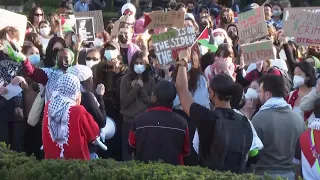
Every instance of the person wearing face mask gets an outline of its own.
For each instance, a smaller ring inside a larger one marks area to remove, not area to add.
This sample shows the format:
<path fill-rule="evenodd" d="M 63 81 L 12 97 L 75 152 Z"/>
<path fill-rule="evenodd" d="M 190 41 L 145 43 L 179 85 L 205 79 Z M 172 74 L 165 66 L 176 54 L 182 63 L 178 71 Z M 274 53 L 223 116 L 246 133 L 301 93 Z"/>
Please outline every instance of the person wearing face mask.
<path fill-rule="evenodd" d="M 197 53 L 193 51 L 192 52 L 191 58 L 188 62 L 187 74 L 188 78 L 188 86 L 190 93 L 194 99 L 195 102 L 209 109 L 210 109 L 210 102 L 207 81 L 205 77 L 202 73 L 199 61 L 199 57 Z M 173 110 L 187 120 L 190 134 L 190 143 L 192 143 L 196 128 L 196 122 L 188 117 L 183 110 L 180 101 L 178 93 L 177 95 L 173 102 Z M 189 157 L 184 158 L 186 166 L 187 165 L 196 165 L 197 163 L 197 158 L 195 153 L 192 149 Z M 172 82 L 176 83 L 176 80 L 178 69 L 177 67 L 174 72 L 172 74 Z"/>
<path fill-rule="evenodd" d="M 56 64 L 54 67 L 50 68 L 45 68 L 39 69 L 32 66 L 29 59 L 27 57 L 27 59 L 23 61 L 23 65 L 26 75 L 33 80 L 45 86 L 45 102 L 48 102 L 56 87 L 56 84 L 60 76 L 66 72 L 67 68 L 71 66 L 74 60 L 74 56 L 73 52 L 69 49 L 65 48 L 58 51 L 56 58 Z"/>
<path fill-rule="evenodd" d="M 240 173 L 245 171 L 246 158 L 253 140 L 253 133 L 249 121 L 242 115 L 237 113 L 231 108 L 230 101 L 231 98 L 234 93 L 233 91 L 235 87 L 240 85 L 235 83 L 229 75 L 224 74 L 220 74 L 214 77 L 210 82 L 210 99 L 215 105 L 215 109 L 211 110 L 194 102 L 194 100 L 188 89 L 187 64 L 186 60 L 190 58 L 191 54 L 190 50 L 179 52 L 178 72 L 177 76 L 176 85 L 182 108 L 187 115 L 197 123 L 197 126 L 199 135 L 200 153 L 201 165 L 209 168 L 213 170 L 228 170 Z M 237 158 L 230 156 L 227 152 L 225 157 L 218 156 L 219 152 L 225 151 L 229 148 L 236 149 L 236 146 L 241 149 L 245 153 L 244 157 L 237 156 Z M 226 134 L 226 133 L 235 138 L 239 138 L 240 144 L 229 144 L 220 133 Z M 240 127 L 236 134 L 228 134 L 236 132 L 229 129 L 232 126 Z M 218 128 L 214 128 L 221 126 L 227 127 L 222 131 Z M 240 140 L 246 136 L 246 141 Z M 227 125 L 222 125 L 227 122 L 231 122 Z M 223 163 L 216 163 L 214 162 L 225 162 Z M 228 143 L 228 147 L 224 145 Z M 217 151 L 218 147 L 221 151 Z"/>
<path fill-rule="evenodd" d="M 231 23 L 233 24 L 230 24 L 227 28 L 228 37 L 232 40 L 233 48 L 234 54 L 235 52 L 235 57 L 239 57 L 240 55 L 240 48 L 239 41 L 238 32 L 238 28 L 237 24 Z"/>
<path fill-rule="evenodd" d="M 234 18 L 235 20 L 234 14 L 232 10 L 228 8 L 226 8 L 222 10 L 220 14 L 220 19 L 219 28 L 224 29 L 226 30 L 228 26 L 232 23 L 236 23 L 235 22 Z"/>
<path fill-rule="evenodd" d="M 49 22 L 47 21 L 41 21 L 39 25 L 40 31 L 39 29 L 40 35 L 40 40 L 43 47 L 42 51 L 45 52 L 46 49 L 48 45 L 50 40 L 53 36 L 51 32 L 51 27 Z"/>
<path fill-rule="evenodd" d="M 41 104 L 36 104 L 35 101 L 39 93 L 43 90 L 43 87 L 40 87 L 39 83 L 35 82 L 28 77 L 24 77 L 18 76 L 13 79 L 11 83 L 14 84 L 20 84 L 22 88 L 24 83 L 26 88 L 23 88 L 24 110 L 24 114 L 25 122 L 29 122 L 31 120 L 32 116 L 29 118 L 33 105 L 38 106 Z M 41 128 L 42 122 L 39 116 L 38 123 L 33 126 L 28 124 L 24 132 L 24 150 L 29 157 L 33 154 L 39 159 L 43 159 L 43 154 L 40 149 L 42 145 L 41 133 L 42 127 Z M 37 67 L 41 67 L 41 61 L 39 53 L 39 49 L 34 46 L 23 46 L 22 53 L 29 59 L 32 66 Z"/>
<path fill-rule="evenodd" d="M 101 55 L 99 51 L 97 49 L 93 48 L 89 50 L 88 50 L 86 58 L 86 61 L 85 62 L 87 67 L 92 68 L 100 62 L 101 62 Z"/>
<path fill-rule="evenodd" d="M 315 73 L 313 68 L 309 63 L 305 62 L 301 62 L 296 64 L 295 65 L 293 83 L 293 88 L 297 89 L 291 92 L 290 92 L 289 96 L 287 96 L 287 102 L 292 106 L 293 110 L 303 117 L 305 121 L 309 118 L 312 113 L 312 111 L 302 111 L 299 106 L 302 99 L 305 96 L 311 92 L 313 88 L 316 84 L 316 80 Z"/>
<path fill-rule="evenodd" d="M 122 60 L 124 64 L 130 65 L 131 60 L 134 53 L 141 50 L 140 49 L 140 48 L 131 41 L 131 39 L 133 36 L 133 31 L 132 27 L 125 24 L 121 24 L 119 30 L 119 34 L 118 38 L 120 46 L 120 53 L 122 57 Z"/>
<path fill-rule="evenodd" d="M 93 43 L 93 44 L 95 48 L 99 48 L 102 49 L 105 44 L 108 40 L 108 35 L 106 31 L 98 33 L 96 33 L 96 37 Z"/>
<path fill-rule="evenodd" d="M 108 42 L 105 47 L 101 52 L 103 52 L 103 61 L 93 67 L 93 75 L 94 87 L 98 88 L 99 84 L 103 84 L 105 88 L 104 99 L 105 108 L 106 114 L 110 117 L 115 120 L 116 125 L 116 129 L 122 129 L 122 116 L 120 112 L 120 91 L 121 81 L 122 77 L 126 74 L 127 70 L 127 65 L 123 64 L 121 60 L 120 52 L 119 51 L 120 47 L 118 43 L 114 42 Z M 108 147 L 108 151 L 99 151 L 98 153 L 99 157 L 106 158 L 113 158 L 118 161 L 122 161 L 122 156 L 121 131 L 116 131 L 114 137 L 106 142 Z"/>
<path fill-rule="evenodd" d="M 23 150 L 23 131 L 24 127 L 23 104 L 23 93 L 20 93 L 16 96 L 8 100 L 2 96 L 8 93 L 7 85 L 11 83 L 13 78 L 20 75 L 21 68 L 21 61 L 25 56 L 21 53 L 17 53 L 14 51 L 20 48 L 18 44 L 19 38 L 19 32 L 16 28 L 12 27 L 5 27 L 0 30 L 0 44 L 1 48 L 0 53 L 0 118 L 1 116 L 0 129 L 1 134 L 0 137 L 0 141 L 10 145 L 10 149 L 15 151 L 22 152 Z M 13 136 L 16 138 L 8 138 Z"/>
<path fill-rule="evenodd" d="M 155 81 L 154 81 L 153 77 L 149 76 L 146 70 L 146 62 L 143 60 L 144 56 L 144 52 L 136 52 L 132 58 L 132 62 L 130 65 L 129 73 L 123 76 L 121 80 L 120 92 L 121 112 L 123 116 L 122 135 L 122 150 L 123 160 L 126 161 L 131 159 L 128 153 L 128 145 L 127 141 L 129 132 L 129 128 L 130 128 L 133 121 L 136 116 L 147 109 L 151 102 L 150 99 L 152 91 L 155 85 Z"/>
<path fill-rule="evenodd" d="M 259 85 L 258 81 L 253 81 L 250 85 L 245 94 L 245 97 L 246 101 L 245 105 L 243 109 L 244 110 L 244 114 L 248 119 L 252 119 L 252 118 L 259 109 L 260 108 L 259 95 Z"/>
<path fill-rule="evenodd" d="M 277 29 L 281 29 L 283 26 L 283 20 L 282 22 L 283 14 L 283 9 L 281 5 L 282 4 L 275 3 L 272 7 L 272 18 L 274 23 L 273 24 Z"/>
<path fill-rule="evenodd" d="M 230 77 L 235 78 L 233 77 L 234 75 L 235 67 L 236 67 L 233 62 L 234 53 L 231 45 L 225 43 L 220 45 L 215 55 L 214 61 L 212 65 L 210 65 L 206 68 L 204 73 L 207 79 L 210 80 L 216 75 L 218 74 L 223 73 L 230 75 Z"/>
<path fill-rule="evenodd" d="M 229 37 L 227 33 L 224 29 L 218 28 L 212 31 L 212 32 L 214 43 L 218 46 L 224 43 L 227 43 L 232 46 L 233 44 L 232 45 L 232 41 Z"/>
<path fill-rule="evenodd" d="M 48 44 L 45 55 L 45 59 L 43 59 L 44 67 L 46 68 L 50 68 L 55 66 L 56 62 L 56 58 L 57 54 L 60 49 L 66 48 L 66 43 L 64 39 L 60 37 L 55 37 L 51 38 Z"/>
<path fill-rule="evenodd" d="M 43 149 L 45 153 L 45 159 L 75 159 L 90 160 L 90 155 L 88 147 L 88 143 L 93 143 L 99 135 L 100 131 L 98 126 L 91 115 L 88 113 L 84 107 L 80 105 L 81 101 L 80 82 L 77 76 L 67 73 L 60 77 L 57 83 L 57 94 L 53 97 L 46 104 L 44 112 L 43 127 L 42 137 L 43 141 Z"/>

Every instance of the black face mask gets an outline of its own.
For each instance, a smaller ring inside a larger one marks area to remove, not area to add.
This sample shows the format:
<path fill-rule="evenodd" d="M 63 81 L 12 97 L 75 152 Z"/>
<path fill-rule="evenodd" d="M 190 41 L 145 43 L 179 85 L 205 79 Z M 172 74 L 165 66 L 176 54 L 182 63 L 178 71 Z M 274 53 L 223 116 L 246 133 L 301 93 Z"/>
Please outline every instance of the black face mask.
<path fill-rule="evenodd" d="M 176 5 L 177 4 L 173 3 L 169 5 L 172 10 L 174 10 L 176 6 Z"/>
<path fill-rule="evenodd" d="M 60 49 L 56 48 L 54 50 L 53 48 L 52 54 L 52 58 L 54 61 L 55 62 L 57 58 L 57 53 L 58 55 L 59 50 Z"/>
<path fill-rule="evenodd" d="M 187 13 L 193 13 L 194 8 L 188 8 L 187 11 Z"/>
<path fill-rule="evenodd" d="M 208 24 L 206 23 L 200 23 L 199 29 L 201 33 L 206 27 L 208 27 Z"/>
<path fill-rule="evenodd" d="M 229 30 L 228 35 L 231 39 L 233 42 L 234 42 L 238 40 L 238 36 L 232 31 L 230 31 Z"/>
<path fill-rule="evenodd" d="M 222 22 L 226 24 L 231 23 L 231 18 L 227 17 L 222 17 Z"/>
<path fill-rule="evenodd" d="M 149 57 L 152 58 L 156 58 L 155 50 L 153 49 L 149 51 Z"/>
<path fill-rule="evenodd" d="M 58 61 L 57 65 L 59 69 L 60 69 L 64 71 L 66 71 L 70 65 L 68 65 L 66 66 L 63 61 Z"/>
<path fill-rule="evenodd" d="M 126 38 L 124 35 L 119 35 L 118 38 L 120 43 L 125 44 L 128 42 L 127 36 Z"/>

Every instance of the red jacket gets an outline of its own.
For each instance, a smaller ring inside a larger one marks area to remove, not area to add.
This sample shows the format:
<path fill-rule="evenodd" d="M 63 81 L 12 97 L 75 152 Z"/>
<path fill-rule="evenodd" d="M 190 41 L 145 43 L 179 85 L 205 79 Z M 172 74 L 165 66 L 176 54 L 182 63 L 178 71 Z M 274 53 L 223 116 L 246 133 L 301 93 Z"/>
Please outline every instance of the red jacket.
<path fill-rule="evenodd" d="M 290 96 L 289 98 L 290 94 L 286 97 L 286 100 L 288 103 L 289 104 L 293 107 L 294 107 L 295 103 L 299 96 L 298 95 L 299 90 L 295 90 L 291 95 L 291 98 Z M 304 121 L 308 120 L 308 119 L 312 113 L 314 111 L 305 111 L 304 114 Z"/>
<path fill-rule="evenodd" d="M 99 134 L 99 128 L 98 126 L 92 117 L 85 109 L 83 106 L 79 105 L 80 106 L 74 106 L 70 108 L 69 132 L 68 144 L 63 145 L 64 149 L 64 159 L 68 160 L 69 159 L 73 159 L 90 160 L 90 155 L 88 147 L 88 143 L 92 143 L 96 138 Z M 43 125 L 42 138 L 45 155 L 45 159 L 59 159 L 61 150 L 57 145 L 57 143 L 53 141 L 50 135 L 48 125 L 48 104 L 51 102 L 48 102 L 45 107 L 44 114 Z"/>

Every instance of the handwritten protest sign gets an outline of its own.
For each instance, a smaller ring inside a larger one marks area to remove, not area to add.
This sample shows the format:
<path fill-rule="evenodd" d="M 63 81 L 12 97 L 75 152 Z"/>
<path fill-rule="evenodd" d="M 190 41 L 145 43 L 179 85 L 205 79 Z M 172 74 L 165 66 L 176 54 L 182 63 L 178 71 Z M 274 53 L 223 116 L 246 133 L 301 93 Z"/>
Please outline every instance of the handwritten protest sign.
<path fill-rule="evenodd" d="M 152 35 L 152 40 L 155 51 L 160 64 L 165 64 L 171 61 L 172 61 L 172 50 L 177 49 L 185 48 L 191 46 L 194 42 L 196 39 L 196 35 L 193 27 L 185 27 L 187 28 L 177 29 L 173 29 L 163 33 L 157 34 Z"/>
<path fill-rule="evenodd" d="M 284 13 L 283 29 L 288 37 L 295 37 L 295 42 L 300 45 L 315 45 L 320 44 L 320 7 L 312 9 L 313 8 L 285 8 Z"/>
<path fill-rule="evenodd" d="M 168 27 L 172 27 L 183 28 L 184 26 L 184 22 L 185 14 L 184 12 L 176 11 L 162 12 L 164 11 L 154 11 L 150 13 L 144 15 L 145 17 L 145 21 L 144 28 L 147 29 L 164 28 Z"/>
<path fill-rule="evenodd" d="M 0 9 L 0 29 L 4 28 L 8 26 L 12 26 L 18 29 L 20 38 L 19 41 L 19 45 L 23 45 L 24 40 L 27 27 L 27 17 L 23 15 L 17 14 L 13 12 L 2 9 Z"/>
<path fill-rule="evenodd" d="M 238 15 L 238 22 L 239 38 L 240 44 L 245 44 L 264 37 L 268 35 L 268 33 L 267 26 L 265 21 L 264 8 L 261 7 L 242 13 Z"/>
<path fill-rule="evenodd" d="M 95 33 L 103 32 L 104 30 L 104 25 L 102 11 L 100 10 L 98 10 L 96 11 L 79 12 L 75 12 L 74 14 L 76 18 L 87 17 L 93 17 L 94 23 L 94 27 Z"/>
<path fill-rule="evenodd" d="M 273 45 L 271 40 L 267 40 L 269 41 L 261 41 L 253 43 L 241 45 L 241 47 L 245 64 L 255 63 L 256 61 L 260 60 L 275 59 L 273 49 Z"/>

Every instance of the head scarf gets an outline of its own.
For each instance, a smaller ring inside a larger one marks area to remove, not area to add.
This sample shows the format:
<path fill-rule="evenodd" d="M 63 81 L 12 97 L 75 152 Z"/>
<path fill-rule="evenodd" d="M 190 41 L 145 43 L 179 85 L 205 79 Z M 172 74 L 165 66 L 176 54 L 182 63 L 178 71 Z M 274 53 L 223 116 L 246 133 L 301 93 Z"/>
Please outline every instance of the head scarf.
<path fill-rule="evenodd" d="M 317 57 L 313 56 L 311 57 L 314 59 L 315 67 L 316 69 L 320 69 L 320 61 Z"/>
<path fill-rule="evenodd" d="M 275 59 L 274 61 L 273 59 L 272 66 L 273 66 L 278 68 L 285 72 L 288 72 L 288 68 L 286 63 L 285 60 L 281 59 Z"/>
<path fill-rule="evenodd" d="M 216 57 L 215 60 L 214 64 L 210 66 L 211 72 L 211 74 L 209 74 L 208 79 L 211 80 L 215 75 L 223 73 L 228 74 L 231 78 L 233 75 L 235 70 L 235 66 L 230 59 L 231 58 L 224 58 Z"/>
<path fill-rule="evenodd" d="M 67 73 L 60 76 L 60 77 L 57 83 L 57 94 L 49 100 L 51 100 L 48 106 L 48 120 L 49 132 L 51 137 L 53 141 L 57 143 L 61 150 L 60 155 L 61 158 L 64 157 L 64 149 L 62 145 L 67 144 L 69 136 L 69 129 L 68 125 L 70 116 L 69 115 L 71 107 L 76 105 L 77 96 L 80 92 L 80 83 L 79 79 L 75 76 L 71 74 Z"/>
<path fill-rule="evenodd" d="M 81 82 L 86 80 L 93 76 L 93 72 L 92 72 L 91 68 L 87 67 L 89 66 L 81 65 L 74 65 L 76 66 L 69 67 L 67 70 L 67 72 L 72 74 L 76 76 L 79 80 Z M 81 92 L 85 92 L 85 91 L 82 85 L 81 86 L 80 88 Z"/>

